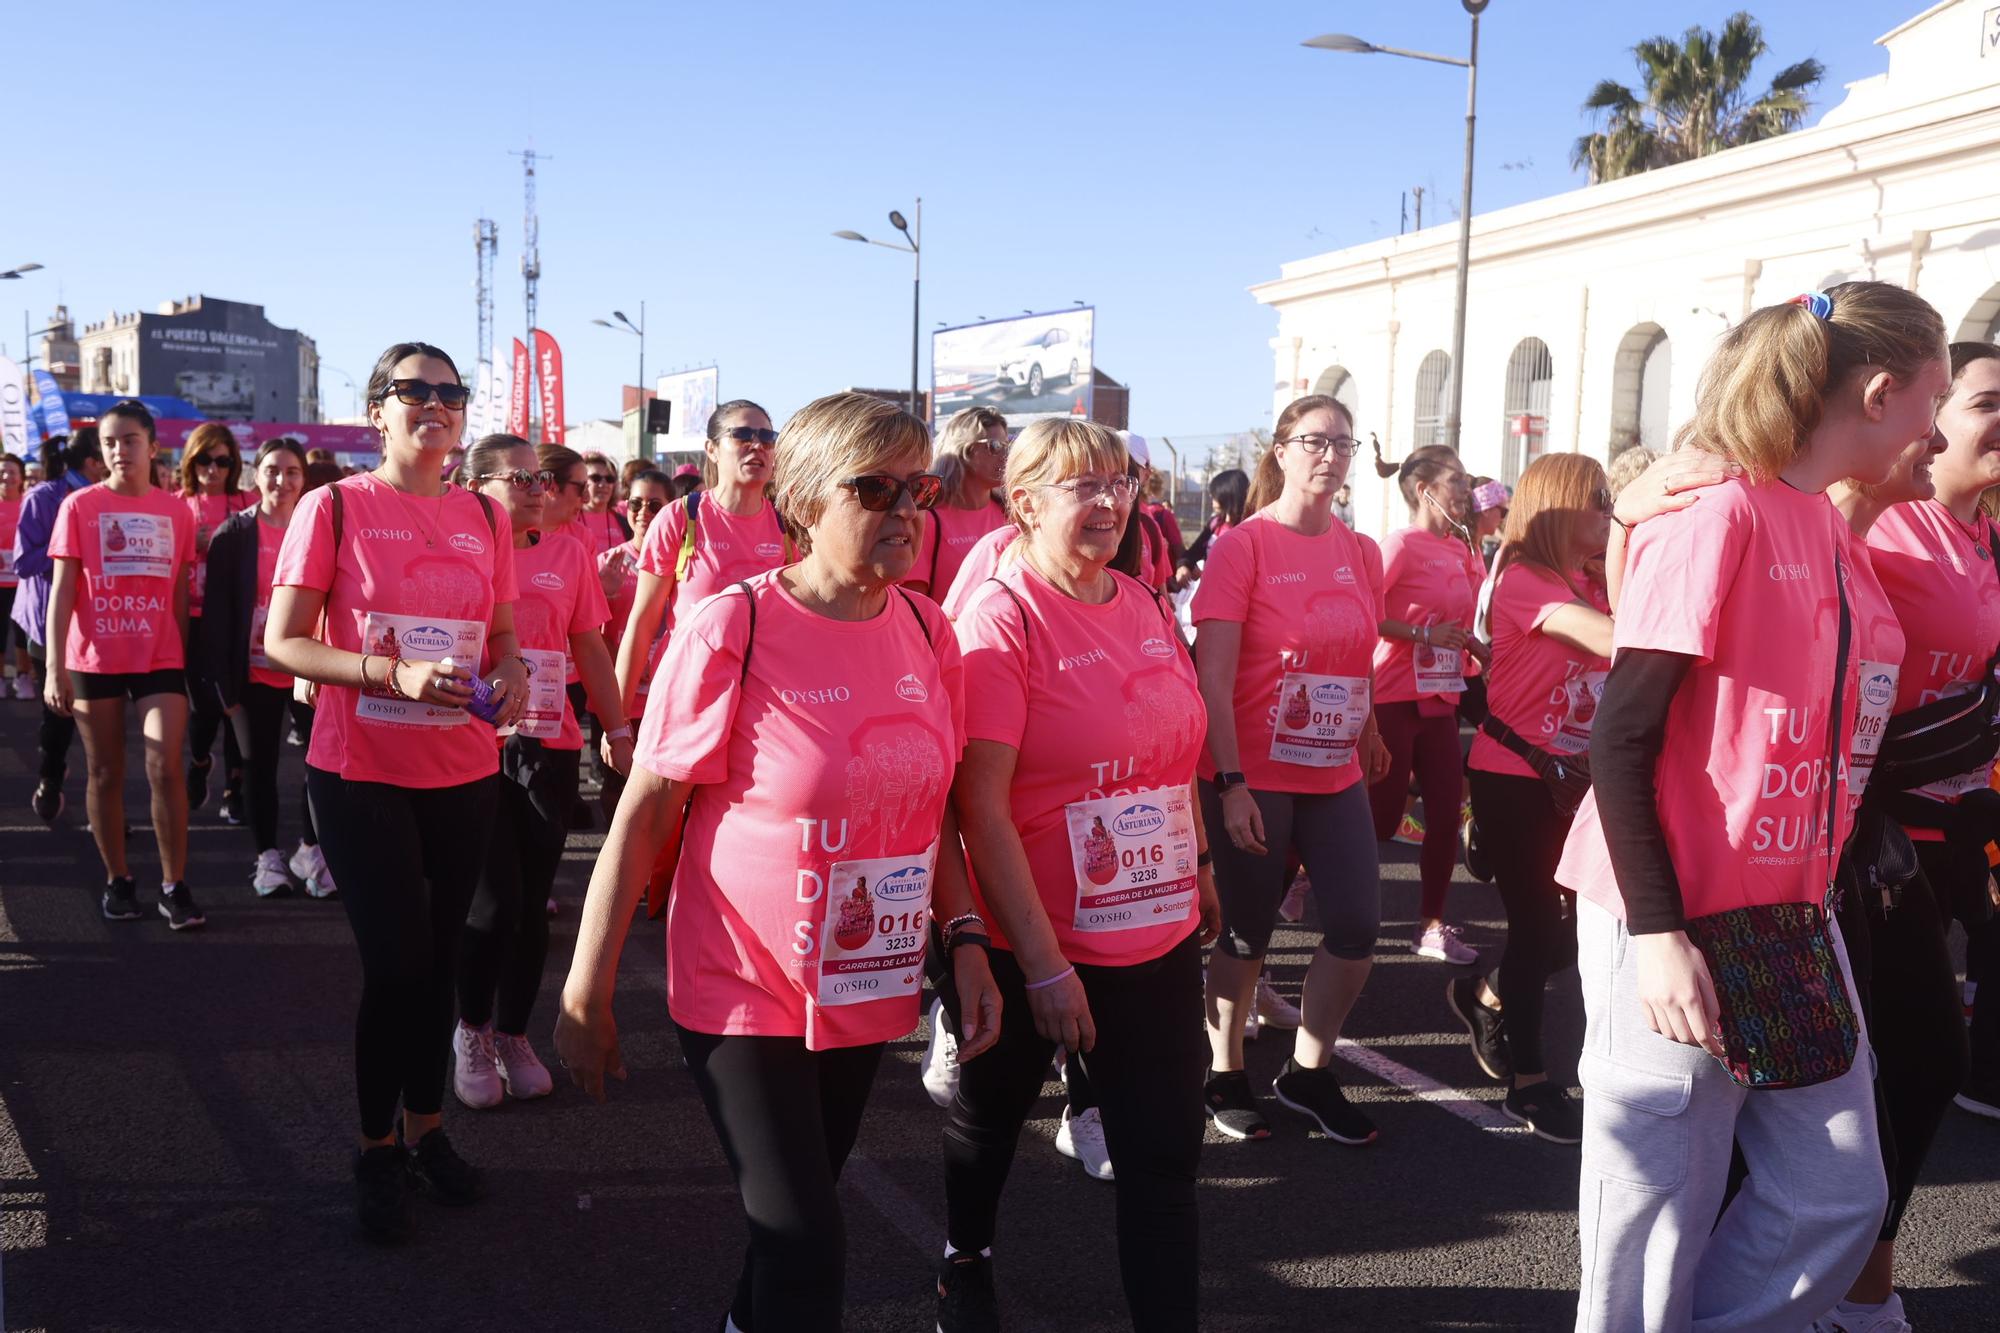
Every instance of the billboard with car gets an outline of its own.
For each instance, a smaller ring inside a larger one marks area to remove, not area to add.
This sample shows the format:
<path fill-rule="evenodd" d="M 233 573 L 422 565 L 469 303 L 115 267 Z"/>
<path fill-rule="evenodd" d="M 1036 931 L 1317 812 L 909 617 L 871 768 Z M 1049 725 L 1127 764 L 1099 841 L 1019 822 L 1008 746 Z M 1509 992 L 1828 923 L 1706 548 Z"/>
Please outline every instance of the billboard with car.
<path fill-rule="evenodd" d="M 987 406 L 1002 412 L 1012 430 L 1040 417 L 1091 415 L 1095 309 L 1087 307 L 1022 316 L 941 330 L 933 335 L 932 367 L 935 425 L 967 406 Z"/>

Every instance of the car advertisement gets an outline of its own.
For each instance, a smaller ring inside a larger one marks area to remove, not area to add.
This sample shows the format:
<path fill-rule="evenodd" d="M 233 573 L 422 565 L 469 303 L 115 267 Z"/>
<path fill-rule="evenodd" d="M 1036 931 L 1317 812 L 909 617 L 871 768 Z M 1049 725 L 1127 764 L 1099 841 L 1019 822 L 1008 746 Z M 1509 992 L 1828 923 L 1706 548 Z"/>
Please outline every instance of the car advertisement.
<path fill-rule="evenodd" d="M 934 425 L 969 406 L 988 406 L 1002 413 L 1012 431 L 1040 417 L 1091 415 L 1095 309 L 1086 307 L 999 320 L 941 330 L 934 334 L 932 349 Z"/>
<path fill-rule="evenodd" d="M 660 376 L 656 383 L 656 398 L 671 405 L 671 433 L 656 436 L 652 443 L 652 454 L 657 457 L 672 453 L 700 452 L 703 448 L 708 419 L 718 405 L 718 367 L 711 366 Z"/>

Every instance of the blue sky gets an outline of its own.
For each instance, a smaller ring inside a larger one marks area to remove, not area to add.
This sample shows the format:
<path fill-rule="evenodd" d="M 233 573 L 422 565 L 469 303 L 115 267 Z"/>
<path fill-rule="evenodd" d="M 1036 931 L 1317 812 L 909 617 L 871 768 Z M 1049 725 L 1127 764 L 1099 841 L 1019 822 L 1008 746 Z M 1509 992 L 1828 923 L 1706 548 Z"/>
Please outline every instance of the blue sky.
<path fill-rule="evenodd" d="M 18 356 L 24 311 L 39 320 L 60 293 L 80 322 L 194 293 L 251 301 L 316 338 L 324 363 L 361 378 L 388 342 L 419 336 L 471 361 L 475 218 L 500 223 L 498 317 L 502 334 L 521 330 L 522 175 L 510 148 L 540 151 L 541 321 L 565 346 L 570 418 L 616 414 L 618 385 L 635 375 L 637 341 L 591 326 L 590 318 L 648 302 L 647 373 L 715 362 L 724 395 L 756 397 L 780 416 L 832 388 L 908 382 L 909 260 L 830 237 L 840 227 L 889 237 L 885 212 L 925 199 L 924 328 L 1085 301 L 1098 308 L 1098 365 L 1132 386 L 1133 426 L 1146 433 L 1216 433 L 1267 424 L 1274 319 L 1245 292 L 1287 260 L 1395 233 L 1401 192 L 1426 186 L 1426 221 L 1452 216 L 1462 143 L 1463 74 L 1443 65 L 1304 50 L 1301 39 L 1339 29 L 1390 44 L 1462 55 L 1467 23 L 1456 0 L 1274 0 L 1221 4 L 607 3 L 450 5 L 136 4 L 113 0 L 84 25 L 27 17 L 10 24 L 13 120 L 33 149 L 0 199 L 0 266 L 39 261 L 48 271 L 0 287 L 0 339 Z M 1637 81 L 1628 48 L 1641 37 L 1724 20 L 1739 3 L 1680 0 L 1494 0 L 1483 23 L 1477 211 L 1577 188 L 1567 162 L 1583 99 L 1599 76 Z M 1815 115 L 1887 61 L 1872 41 L 1927 0 L 1740 0 L 1763 22 L 1773 52 L 1761 74 L 1810 55 L 1829 67 Z M 330 411 L 348 410 L 346 381 L 329 369 L 321 383 Z"/>

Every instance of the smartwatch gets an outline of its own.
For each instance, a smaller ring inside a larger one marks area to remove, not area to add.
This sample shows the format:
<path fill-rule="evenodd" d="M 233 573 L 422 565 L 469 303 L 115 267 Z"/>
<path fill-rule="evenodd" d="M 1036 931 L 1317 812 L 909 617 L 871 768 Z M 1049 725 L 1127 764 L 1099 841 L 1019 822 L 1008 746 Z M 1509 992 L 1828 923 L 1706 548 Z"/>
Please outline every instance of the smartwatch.
<path fill-rule="evenodd" d="M 1235 787 L 1246 785 L 1247 779 L 1241 771 L 1218 771 L 1214 780 L 1219 794 L 1224 793 Z"/>

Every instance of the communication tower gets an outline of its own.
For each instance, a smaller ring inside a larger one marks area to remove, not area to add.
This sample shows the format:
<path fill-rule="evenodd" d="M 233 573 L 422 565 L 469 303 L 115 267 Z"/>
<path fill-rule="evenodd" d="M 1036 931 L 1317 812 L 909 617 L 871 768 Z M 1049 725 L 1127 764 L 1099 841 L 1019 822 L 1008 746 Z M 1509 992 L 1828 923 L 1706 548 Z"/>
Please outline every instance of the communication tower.
<path fill-rule="evenodd" d="M 538 222 L 536 198 L 536 164 L 539 156 L 531 146 L 527 149 L 511 153 L 523 160 L 525 216 L 521 270 L 524 281 L 525 314 L 529 352 L 529 377 L 527 385 L 527 399 L 531 416 L 538 412 L 541 399 L 537 384 L 539 377 L 533 337 L 537 324 L 537 299 L 540 271 L 538 251 Z"/>
<path fill-rule="evenodd" d="M 477 353 L 474 364 L 491 364 L 493 353 L 494 295 L 493 288 L 494 266 L 497 255 L 497 226 L 494 221 L 482 218 L 477 221 L 475 232 L 477 259 L 476 299 L 477 309 Z"/>

